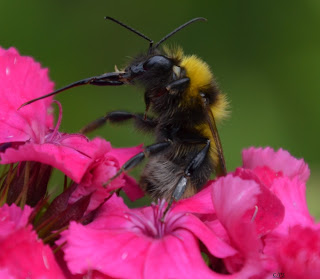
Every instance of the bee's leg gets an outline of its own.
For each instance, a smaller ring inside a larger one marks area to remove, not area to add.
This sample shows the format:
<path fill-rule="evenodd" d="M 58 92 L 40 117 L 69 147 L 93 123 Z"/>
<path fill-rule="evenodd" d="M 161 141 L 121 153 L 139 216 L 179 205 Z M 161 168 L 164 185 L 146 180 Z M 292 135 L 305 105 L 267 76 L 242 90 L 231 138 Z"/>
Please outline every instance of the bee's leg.
<path fill-rule="evenodd" d="M 56 95 L 62 92 L 72 88 L 80 86 L 89 84 L 99 86 L 119 86 L 130 83 L 130 74 L 129 74 L 125 72 L 113 72 L 111 73 L 105 73 L 101 75 L 92 77 L 77 81 L 55 91 L 50 93 L 31 100 L 22 104 L 18 109 L 19 109 L 36 101 L 46 98 L 50 96 Z"/>
<path fill-rule="evenodd" d="M 129 112 L 121 111 L 115 111 L 108 113 L 104 116 L 99 118 L 92 122 L 87 125 L 80 130 L 80 133 L 86 134 L 102 126 L 108 121 L 111 123 L 121 123 L 131 119 L 135 119 L 135 125 L 140 129 L 145 131 L 149 131 L 153 129 L 157 124 L 158 123 L 154 120 L 150 118 L 144 118 L 144 115 L 140 114 L 134 114 Z"/>
<path fill-rule="evenodd" d="M 176 94 L 185 90 L 189 84 L 190 83 L 190 79 L 188 78 L 183 78 L 176 80 L 172 82 L 166 86 L 167 91 L 171 94 Z"/>
<path fill-rule="evenodd" d="M 184 173 L 180 179 L 179 180 L 173 192 L 169 202 L 165 211 L 164 212 L 162 219 L 163 220 L 166 214 L 174 201 L 177 201 L 181 198 L 185 191 L 187 186 L 188 181 L 190 178 L 194 173 L 201 165 L 205 159 L 208 153 L 210 146 L 210 141 L 208 138 L 206 144 L 203 149 L 201 149 L 199 153 L 196 154 L 187 167 L 184 171 Z"/>
<path fill-rule="evenodd" d="M 147 158 L 160 152 L 164 150 L 169 147 L 172 143 L 170 140 L 166 141 L 157 143 L 147 146 L 144 150 L 133 157 L 126 162 L 113 177 L 112 177 L 103 185 L 105 186 L 109 184 L 122 173 L 130 170 L 135 167 L 143 161 L 143 159 Z"/>

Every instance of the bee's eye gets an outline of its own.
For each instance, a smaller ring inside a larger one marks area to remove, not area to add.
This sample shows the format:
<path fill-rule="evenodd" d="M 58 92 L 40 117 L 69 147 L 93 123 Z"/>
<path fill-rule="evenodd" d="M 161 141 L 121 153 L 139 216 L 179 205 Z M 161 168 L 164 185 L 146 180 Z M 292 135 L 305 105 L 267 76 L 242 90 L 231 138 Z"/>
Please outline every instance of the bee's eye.
<path fill-rule="evenodd" d="M 150 58 L 145 62 L 143 66 L 145 70 L 165 71 L 167 71 L 171 70 L 173 65 L 173 61 L 163 56 L 157 55 L 159 56 L 154 56 Z"/>

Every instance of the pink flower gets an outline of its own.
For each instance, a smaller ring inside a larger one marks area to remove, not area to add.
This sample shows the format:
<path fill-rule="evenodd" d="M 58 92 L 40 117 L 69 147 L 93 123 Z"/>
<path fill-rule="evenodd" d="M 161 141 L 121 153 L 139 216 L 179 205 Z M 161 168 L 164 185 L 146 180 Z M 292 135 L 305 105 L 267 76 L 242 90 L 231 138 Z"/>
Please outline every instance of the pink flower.
<path fill-rule="evenodd" d="M 25 206 L 24 210 L 23 211 L 18 207 L 14 204 L 10 206 L 6 204 L 1 207 L 0 208 L 0 224 L 1 222 L 0 229 L 0 239 L 4 239 L 13 232 L 20 229 L 24 228 L 27 226 L 29 217 L 32 211 L 32 210 L 29 206 Z"/>
<path fill-rule="evenodd" d="M 286 278 L 296 279 L 303 278 L 320 278 L 320 230 L 299 226 L 301 225 L 296 225 L 290 229 L 287 237 L 282 239 L 279 244 L 278 251 L 279 270 L 284 273 Z"/>
<path fill-rule="evenodd" d="M 306 200 L 306 186 L 305 184 L 310 174 L 307 164 L 301 159 L 299 160 L 291 156 L 288 152 L 281 149 L 276 152 L 269 148 L 264 149 L 260 148 L 257 149 L 252 148 L 243 151 L 243 165 L 253 170 L 260 180 L 265 185 L 280 199 L 285 208 L 285 215 L 282 224 L 277 228 L 276 232 L 284 234 L 288 233 L 289 228 L 297 224 L 301 224 L 305 226 L 314 226 L 314 219 L 309 213 Z"/>
<path fill-rule="evenodd" d="M 6 268 L 0 268 L 0 278 L 12 279 L 16 279 L 16 277 Z"/>
<path fill-rule="evenodd" d="M 39 278 L 56 279 L 65 278 L 60 268 L 56 262 L 53 254 L 49 246 L 45 245 L 38 239 L 36 234 L 28 223 L 28 219 L 31 212 L 31 208 L 27 206 L 22 210 L 14 204 L 10 206 L 6 205 L 0 208 L 0 244 L 1 248 L 0 253 L 0 276 L 9 276 L 0 278 L 14 278 L 18 279 L 23 278 Z"/>
<path fill-rule="evenodd" d="M 92 163 L 88 168 L 82 179 L 74 192 L 73 192 L 69 202 L 73 203 L 83 197 L 91 194 L 90 204 L 87 209 L 87 212 L 94 210 L 109 196 L 111 192 L 121 187 L 131 200 L 135 200 L 144 196 L 144 193 L 134 179 L 126 174 L 121 175 L 105 187 L 103 187 L 104 183 L 114 176 L 122 165 L 129 159 L 138 153 L 142 151 L 142 147 L 140 146 L 129 148 L 111 148 L 111 144 L 101 139 L 96 138 L 91 143 L 97 145 L 92 155 Z"/>
<path fill-rule="evenodd" d="M 0 143 L 17 142 L 26 142 L 31 140 L 39 143 L 43 142 L 48 129 L 53 127 L 53 117 L 50 106 L 52 101 L 52 97 L 36 103 L 32 106 L 27 107 L 20 111 L 16 111 L 22 103 L 46 93 L 53 91 L 53 84 L 48 77 L 48 70 L 41 68 L 39 63 L 37 63 L 30 57 L 24 57 L 20 56 L 17 50 L 13 48 L 6 50 L 0 48 L 0 78 L 1 82 L 0 89 L 0 106 L 1 104 L 0 117 L 1 132 L 0 135 Z"/>
<path fill-rule="evenodd" d="M 262 262 L 263 256 L 260 252 L 263 246 L 263 242 L 261 240 L 261 236 L 267 234 L 280 224 L 283 218 L 284 213 L 284 209 L 279 199 L 268 190 L 261 183 L 257 182 L 253 173 L 238 169 L 234 174 L 230 174 L 225 177 L 219 178 L 216 182 L 212 184 L 212 198 L 217 217 L 226 231 L 224 231 L 215 223 L 213 224 L 213 231 L 219 229 L 221 238 L 238 250 L 238 254 L 225 259 L 224 261 L 229 272 L 233 274 L 237 274 L 243 278 L 248 278 L 253 275 L 262 277 L 266 272 L 263 267 Z"/>
<path fill-rule="evenodd" d="M 201 216 L 201 220 L 203 220 L 207 218 L 212 219 L 212 218 L 216 219 L 214 207 L 213 207 L 211 194 L 212 190 L 212 185 L 213 181 L 209 181 L 203 188 L 202 190 L 193 196 L 189 197 L 190 198 L 180 200 L 172 205 L 172 207 L 171 211 L 174 212 L 190 212 L 197 215 L 197 216 Z"/>
<path fill-rule="evenodd" d="M 246 164 L 252 169 L 238 168 L 235 172 L 211 182 L 195 196 L 175 203 L 169 212 L 164 223 L 159 222 L 163 205 L 129 210 L 118 197 L 113 197 L 102 206 L 93 222 L 86 226 L 72 223 L 68 231 L 64 233 L 61 242 L 66 241 L 65 251 L 65 259 L 72 274 L 96 274 L 100 276 L 140 278 L 165 278 L 169 276 L 190 278 L 265 278 L 286 269 L 290 264 L 279 259 L 285 258 L 286 253 L 279 254 L 280 248 L 288 241 L 288 234 L 294 225 L 300 223 L 309 226 L 314 234 L 319 232 L 307 210 L 304 192 L 304 182 L 308 175 L 308 168 L 303 161 L 295 159 L 283 151 L 275 152 L 268 148 L 268 152 L 251 149 L 255 154 Z M 199 255 L 200 251 L 205 252 L 209 257 L 212 270 L 208 269 Z M 305 254 L 310 253 L 305 259 L 312 257 L 313 253 L 304 241 L 299 249 Z M 281 169 L 281 157 L 285 159 L 285 168 Z M 200 250 L 197 244 L 199 239 L 204 245 Z M 272 170 L 272 161 L 276 162 L 277 168 Z M 185 260 L 183 254 L 193 255 Z M 310 232 L 306 238 L 313 239 Z M 258 165 L 259 160 L 265 165 Z M 213 205 L 210 197 L 212 191 Z"/>
<path fill-rule="evenodd" d="M 274 151 L 271 147 L 263 148 L 257 148 L 251 147 L 251 148 L 243 150 L 242 154 L 243 164 L 243 168 L 249 169 L 253 170 L 260 167 L 266 167 L 270 169 L 274 172 L 287 177 L 292 178 L 297 176 L 302 182 L 306 182 L 310 175 L 310 171 L 306 163 L 301 159 L 297 159 L 290 155 L 288 151 L 281 149 Z"/>
<path fill-rule="evenodd" d="M 0 48 L 0 126 L 0 146 L 3 152 L 0 153 L 1 164 L 5 164 L 26 161 L 35 161 L 50 165 L 59 169 L 75 181 L 79 182 L 91 161 L 90 155 L 93 151 L 87 139 L 81 135 L 70 135 L 61 133 L 57 130 L 61 120 L 61 114 L 60 114 L 57 127 L 53 130 L 53 121 L 52 110 L 50 106 L 53 98 L 47 98 L 17 110 L 23 103 L 29 100 L 53 91 L 53 84 L 49 79 L 47 73 L 47 69 L 41 69 L 40 64 L 35 62 L 32 58 L 20 56 L 18 52 L 13 48 L 6 50 Z"/>
<path fill-rule="evenodd" d="M 235 251 L 227 244 L 223 242 L 206 226 L 197 218 L 191 214 L 179 212 L 168 212 L 164 222 L 161 221 L 165 204 L 155 205 L 139 209 L 130 209 L 125 206 L 120 198 L 114 196 L 104 204 L 93 222 L 86 226 L 72 222 L 58 243 L 66 241 L 64 248 L 66 262 L 72 274 L 85 274 L 96 271 L 111 277 L 120 278 L 218 278 L 221 276 L 213 272 L 207 267 L 201 256 L 198 239 L 202 242 L 213 255 L 220 258 L 234 255 Z"/>
<path fill-rule="evenodd" d="M 50 165 L 62 171 L 79 185 L 78 195 L 82 194 L 86 195 L 95 191 L 94 197 L 99 197 L 97 203 L 101 202 L 102 195 L 106 196 L 107 191 L 102 186 L 119 168 L 125 160 L 141 151 L 141 147 L 126 149 L 112 149 L 109 143 L 99 138 L 89 141 L 85 136 L 78 134 L 66 134 L 58 131 L 61 120 L 62 109 L 59 103 L 60 113 L 58 121 L 54 129 L 51 104 L 52 97 L 41 100 L 19 109 L 20 105 L 27 101 L 53 91 L 53 83 L 49 80 L 46 69 L 41 69 L 40 64 L 29 57 L 21 57 L 13 47 L 6 51 L 0 48 L 0 81 L 0 151 L 1 164 L 5 164 L 24 161 L 35 161 Z M 121 187 L 125 190 L 132 199 L 140 198 L 142 193 L 133 179 L 128 176 L 124 175 L 114 181 L 108 188 L 108 192 Z M 91 185 L 91 189 L 87 189 Z"/>
<path fill-rule="evenodd" d="M 299 160 L 291 156 L 288 152 L 281 149 L 275 153 L 271 148 L 259 149 L 251 148 L 243 151 L 243 156 L 244 166 L 250 168 L 257 176 L 281 201 L 285 209 L 283 222 L 263 238 L 264 242 L 263 252 L 265 256 L 265 260 L 264 264 L 266 270 L 279 272 L 286 270 L 286 274 L 294 274 L 291 278 L 300 278 L 302 268 L 308 269 L 311 265 L 310 262 L 316 261 L 313 263 L 318 266 L 318 256 L 311 250 L 309 243 L 313 243 L 317 245 L 317 238 L 313 236 L 319 234 L 318 227 L 308 210 L 306 199 L 306 182 L 310 173 L 308 166 L 302 159 Z M 301 242 L 295 246 L 292 246 L 293 253 L 286 253 L 286 248 L 293 240 Z M 283 260 L 288 256 L 288 261 Z M 302 277 L 308 277 L 305 273 Z M 296 265 L 292 264 L 296 261 Z M 289 271 L 290 267 L 293 270 Z"/>

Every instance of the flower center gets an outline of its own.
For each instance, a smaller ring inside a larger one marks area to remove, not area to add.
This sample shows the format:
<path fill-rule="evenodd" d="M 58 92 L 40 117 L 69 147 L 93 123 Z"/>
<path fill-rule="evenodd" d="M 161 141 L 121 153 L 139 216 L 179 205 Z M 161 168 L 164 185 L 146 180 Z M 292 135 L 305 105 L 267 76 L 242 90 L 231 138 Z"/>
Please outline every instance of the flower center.
<path fill-rule="evenodd" d="M 144 235 L 154 238 L 161 238 L 168 234 L 173 233 L 175 229 L 174 222 L 182 216 L 179 214 L 171 215 L 170 209 L 166 214 L 163 221 L 163 216 L 166 206 L 165 200 L 161 200 L 158 204 L 152 203 L 150 207 L 146 208 L 145 207 L 145 211 L 137 213 L 130 212 L 129 215 L 135 231 Z"/>

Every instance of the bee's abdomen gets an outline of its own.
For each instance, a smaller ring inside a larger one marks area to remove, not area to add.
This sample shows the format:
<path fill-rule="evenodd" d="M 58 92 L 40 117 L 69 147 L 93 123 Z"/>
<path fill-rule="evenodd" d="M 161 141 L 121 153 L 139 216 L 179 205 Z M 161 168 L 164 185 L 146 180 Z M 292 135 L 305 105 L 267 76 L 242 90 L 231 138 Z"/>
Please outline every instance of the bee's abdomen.
<path fill-rule="evenodd" d="M 140 184 L 142 188 L 150 195 L 153 200 L 161 199 L 165 199 L 168 201 L 171 197 L 174 190 L 179 180 L 184 174 L 184 172 L 189 162 L 185 161 L 177 163 L 170 160 L 168 160 L 167 156 L 159 155 L 160 156 L 151 157 L 145 167 L 141 176 L 140 180 Z M 187 186 L 186 191 L 182 197 L 185 198 L 194 195 L 208 180 L 212 172 L 212 168 L 209 156 L 203 163 L 200 168 L 196 170 L 190 178 Z"/>

